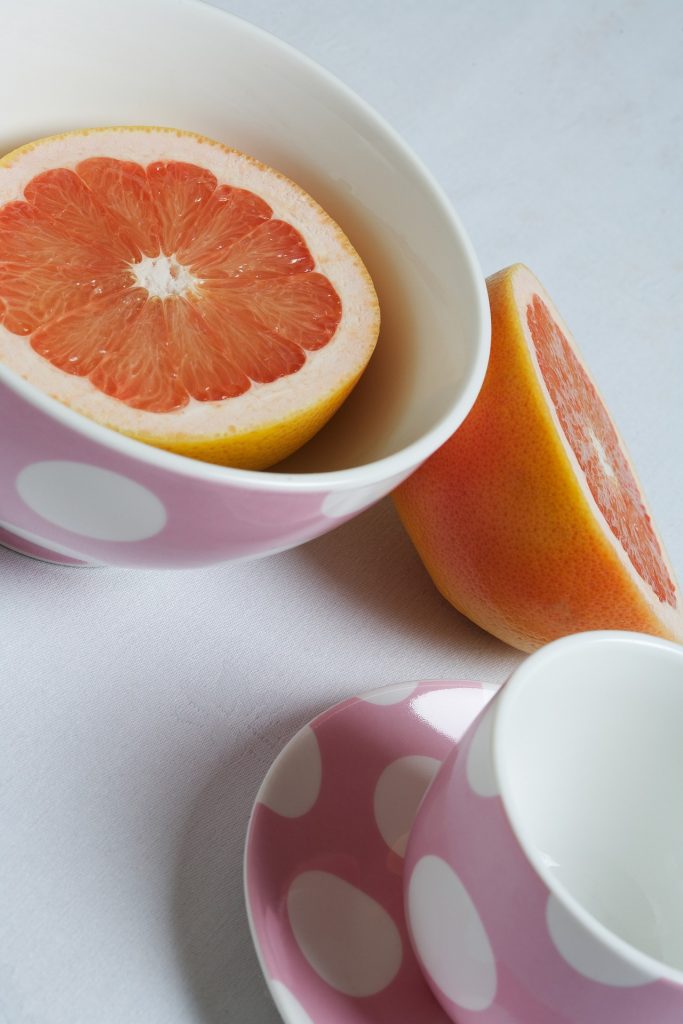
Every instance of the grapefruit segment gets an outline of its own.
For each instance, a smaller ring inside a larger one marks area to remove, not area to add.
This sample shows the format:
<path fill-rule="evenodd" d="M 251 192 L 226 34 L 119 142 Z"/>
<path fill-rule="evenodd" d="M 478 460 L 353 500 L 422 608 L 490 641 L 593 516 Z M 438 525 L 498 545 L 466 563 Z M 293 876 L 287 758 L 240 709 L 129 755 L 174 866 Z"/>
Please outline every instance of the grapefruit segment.
<path fill-rule="evenodd" d="M 75 171 L 64 168 L 54 168 L 34 177 L 24 188 L 25 203 L 34 211 L 35 219 L 39 224 L 50 224 L 53 232 L 60 238 L 66 238 L 80 244 L 84 250 L 98 261 L 104 259 L 126 261 L 134 261 L 139 254 L 124 225 L 105 204 L 105 197 L 97 197 Z M 57 250 L 53 255 L 53 259 L 60 255 Z"/>
<path fill-rule="evenodd" d="M 49 216 L 44 216 L 31 205 L 24 202 L 11 202 L 0 210 L 0 295 L 6 310 L 2 321 L 10 333 L 28 335 L 48 319 L 56 318 L 89 301 L 91 297 L 122 284 L 124 279 L 122 269 L 113 268 L 106 252 L 95 252 L 78 237 L 65 238 Z"/>
<path fill-rule="evenodd" d="M 306 356 L 301 347 L 275 334 L 269 325 L 259 321 L 247 304 L 240 301 L 243 297 L 238 289 L 207 288 L 207 294 L 212 301 L 205 303 L 204 316 L 207 324 L 217 336 L 224 335 L 226 353 L 248 381 L 260 384 L 266 384 L 296 372 L 304 364 Z M 220 310 L 230 308 L 231 314 L 229 324 L 223 325 Z"/>
<path fill-rule="evenodd" d="M 235 240 L 219 256 L 215 253 L 210 267 L 206 268 L 205 277 L 208 281 L 227 278 L 247 283 L 264 279 L 295 275 L 313 271 L 315 265 L 304 240 L 294 228 L 282 221 L 271 219 L 260 223 L 244 236 Z"/>
<path fill-rule="evenodd" d="M 147 175 L 156 213 L 159 223 L 161 252 L 170 255 L 175 252 L 184 233 L 189 230 L 200 212 L 214 192 L 218 184 L 215 175 L 201 167 L 179 161 L 156 161 L 147 166 Z"/>
<path fill-rule="evenodd" d="M 314 351 L 325 346 L 334 335 L 342 313 L 339 297 L 323 275 L 312 272 L 284 281 L 274 278 L 248 282 L 210 279 L 205 284 L 205 294 L 213 300 L 207 311 L 207 317 L 216 316 L 221 307 L 228 306 L 238 314 L 237 319 L 254 318 L 280 338 L 308 351 Z"/>
<path fill-rule="evenodd" d="M 379 322 L 377 299 L 366 269 L 337 225 L 296 185 L 248 157 L 190 133 L 134 128 L 92 130 L 44 139 L 0 159 L 0 359 L 30 381 L 83 414 L 141 440 L 197 457 L 252 468 L 264 468 L 296 449 L 329 418 L 357 381 L 376 344 Z"/>
<path fill-rule="evenodd" d="M 182 303 L 168 303 L 163 306 L 169 337 L 183 337 L 186 356 L 179 360 L 178 376 L 187 396 L 199 402 L 213 402 L 233 398 L 246 392 L 251 387 L 251 382 L 245 371 L 238 365 L 225 341 L 225 331 L 218 324 L 218 331 L 212 330 L 209 320 L 192 302 Z"/>
<path fill-rule="evenodd" d="M 113 272 L 105 265 L 69 263 L 52 265 L 47 272 L 41 271 L 27 273 L 25 265 L 20 263 L 2 262 L 0 266 L 0 289 L 5 307 L 2 322 L 8 331 L 19 336 L 30 335 L 43 324 L 58 320 L 102 295 L 114 295 L 128 283 L 121 273 Z"/>
<path fill-rule="evenodd" d="M 182 407 L 187 401 L 187 395 L 174 371 L 177 357 L 173 350 L 173 338 L 168 335 L 161 303 L 150 303 L 140 288 L 127 294 L 125 302 L 110 304 L 106 299 L 74 311 L 63 318 L 36 331 L 31 342 L 35 351 L 64 372 L 89 379 L 100 391 L 134 408 L 140 406 L 152 411 L 163 412 Z"/>
<path fill-rule="evenodd" d="M 160 236 L 161 230 L 145 169 L 132 161 L 93 157 L 78 164 L 75 172 L 93 194 L 106 196 L 107 206 L 124 227 L 126 234 L 135 246 L 138 259 L 141 254 L 157 255 L 161 250 Z"/>
<path fill-rule="evenodd" d="M 395 492 L 395 501 L 402 520 L 437 588 L 454 606 L 491 633 L 526 651 L 560 636 L 591 629 L 629 629 L 679 640 L 683 634 L 683 614 L 676 582 L 626 450 L 566 326 L 545 289 L 527 268 L 517 264 L 487 280 L 492 316 L 491 358 L 482 390 L 470 414 L 454 436 Z"/>
<path fill-rule="evenodd" d="M 222 185 L 215 189 L 195 218 L 179 233 L 176 253 L 179 261 L 185 264 L 201 266 L 205 277 L 221 261 L 226 250 L 235 242 L 272 217 L 272 210 L 260 197 L 243 189 Z"/>

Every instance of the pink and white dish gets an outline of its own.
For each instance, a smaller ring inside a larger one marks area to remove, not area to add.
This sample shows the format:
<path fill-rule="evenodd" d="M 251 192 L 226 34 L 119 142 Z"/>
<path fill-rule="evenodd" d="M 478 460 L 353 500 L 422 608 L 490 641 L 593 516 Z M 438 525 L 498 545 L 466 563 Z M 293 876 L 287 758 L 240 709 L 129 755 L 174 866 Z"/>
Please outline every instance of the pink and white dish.
<path fill-rule="evenodd" d="M 422 970 L 445 1011 L 460 1024 L 678 1024 L 683 1018 L 683 741 L 683 647 L 639 634 L 599 632 L 568 637 L 545 646 L 520 665 L 444 763 L 419 809 L 408 844 L 404 874 L 407 918 Z"/>
<path fill-rule="evenodd" d="M 402 880 L 405 845 L 418 804 L 438 768 L 492 696 L 492 690 L 471 682 L 399 684 L 350 699 L 321 714 L 290 741 L 271 767 L 258 794 L 249 827 L 245 857 L 245 892 L 252 935 L 268 987 L 286 1024 L 445 1024 L 448 1020 L 425 983 L 409 943 L 403 909 Z"/>
<path fill-rule="evenodd" d="M 366 104 L 315 63 L 257 28 L 196 0 L 176 0 L 170 18 L 167 0 L 119 0 L 94 18 L 89 0 L 70 0 L 68 10 L 50 0 L 30 0 L 15 5 L 0 37 L 0 152 L 59 131 L 96 125 L 139 124 L 166 125 L 199 132 L 252 155 L 293 178 L 336 219 L 361 254 L 378 291 L 383 325 L 377 349 L 357 389 L 325 429 L 276 471 L 252 472 L 213 466 L 154 449 L 88 421 L 0 365 L 0 544 L 56 563 L 170 567 L 196 566 L 274 553 L 320 535 L 385 496 L 449 437 L 467 415 L 482 384 L 489 352 L 490 320 L 484 280 L 466 235 L 441 190 L 403 142 Z"/>

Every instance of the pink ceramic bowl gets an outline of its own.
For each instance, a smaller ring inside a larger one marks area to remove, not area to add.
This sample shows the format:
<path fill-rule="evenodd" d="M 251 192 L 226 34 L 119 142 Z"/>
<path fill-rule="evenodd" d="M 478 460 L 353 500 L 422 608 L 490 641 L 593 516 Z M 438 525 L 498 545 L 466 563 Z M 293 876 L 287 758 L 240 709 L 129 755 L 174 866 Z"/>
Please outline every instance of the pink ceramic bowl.
<path fill-rule="evenodd" d="M 552 643 L 525 661 L 476 721 L 438 773 L 421 806 L 408 845 L 404 878 L 406 909 L 412 941 L 425 976 L 446 1012 L 461 1024 L 678 1024 L 683 1020 L 683 741 L 683 648 L 639 634 L 599 632 L 577 635 Z"/>
<path fill-rule="evenodd" d="M 246 472 L 211 466 L 161 452 L 98 427 L 63 407 L 0 367 L 0 543 L 53 562 L 172 567 L 207 564 L 279 551 L 319 535 L 383 497 L 425 459 L 462 423 L 479 390 L 487 363 L 490 330 L 485 285 L 468 240 L 442 192 L 397 135 L 357 97 L 313 62 L 257 29 L 208 5 L 186 0 L 117 0 L 92 16 L 91 1 L 26 0 L 16 6 L 0 37 L 0 151 L 59 130 L 106 124 L 159 124 L 198 131 L 250 153 L 292 177 L 311 193 L 343 227 L 369 267 L 380 298 L 383 325 L 379 344 L 368 370 L 350 399 L 319 436 L 275 472 Z"/>

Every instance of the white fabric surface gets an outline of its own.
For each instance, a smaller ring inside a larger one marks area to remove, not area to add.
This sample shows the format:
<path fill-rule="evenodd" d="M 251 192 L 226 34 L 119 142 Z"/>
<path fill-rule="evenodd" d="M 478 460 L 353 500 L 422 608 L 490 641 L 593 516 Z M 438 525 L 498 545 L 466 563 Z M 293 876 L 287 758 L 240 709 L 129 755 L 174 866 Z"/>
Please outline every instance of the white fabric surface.
<path fill-rule="evenodd" d="M 64 569 L 34 562 L 0 548 L 0 1024 L 275 1024 L 278 1018 L 263 984 L 247 930 L 242 898 L 241 857 L 249 808 L 261 778 L 278 750 L 300 725 L 331 703 L 363 689 L 403 679 L 468 677 L 501 682 L 521 656 L 464 621 L 436 594 L 387 501 L 309 546 L 259 562 L 180 573 Z M 521 258 L 541 276 L 575 333 L 631 451 L 676 570 L 683 576 L 683 419 L 681 126 L 683 7 L 675 0 L 549 2 L 490 0 L 346 1 L 338 6 L 304 0 L 222 0 L 222 6 L 267 28 L 323 63 L 377 107 L 412 144 L 446 188 L 470 232 L 486 274 Z"/>

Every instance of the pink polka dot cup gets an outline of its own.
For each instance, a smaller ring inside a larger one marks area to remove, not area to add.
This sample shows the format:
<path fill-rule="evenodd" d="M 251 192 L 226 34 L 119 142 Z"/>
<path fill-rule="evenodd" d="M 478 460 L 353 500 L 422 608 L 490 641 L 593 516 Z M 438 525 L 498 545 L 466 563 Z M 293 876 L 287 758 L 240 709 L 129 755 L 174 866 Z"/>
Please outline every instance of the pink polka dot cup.
<path fill-rule="evenodd" d="M 444 442 L 468 414 L 483 380 L 489 349 L 489 312 L 484 281 L 466 235 L 441 190 L 395 133 L 353 93 L 317 65 L 267 34 L 207 4 L 178 2 L 169 18 L 166 0 L 120 0 L 108 7 L 106 19 L 93 18 L 90 0 L 70 0 L 68 18 L 49 0 L 25 0 L 3 27 L 0 50 L 3 72 L 21 103 L 0 103 L 0 153 L 51 133 L 92 125 L 157 124 L 193 130 L 247 152 L 292 177 L 321 203 L 345 230 L 370 270 L 381 302 L 382 329 L 377 349 L 358 387 L 326 428 L 298 453 L 272 472 L 247 472 L 209 465 L 150 448 L 83 419 L 0 364 L 0 544 L 58 563 L 164 567 L 196 566 L 274 553 L 318 536 L 382 498 Z"/>
<path fill-rule="evenodd" d="M 419 810 L 406 853 L 404 889 L 410 936 L 425 976 L 446 1013 L 461 1024 L 678 1024 L 683 1018 L 683 741 L 683 647 L 635 633 L 598 632 L 576 635 L 551 643 L 525 661 L 477 719 L 438 773 Z"/>

